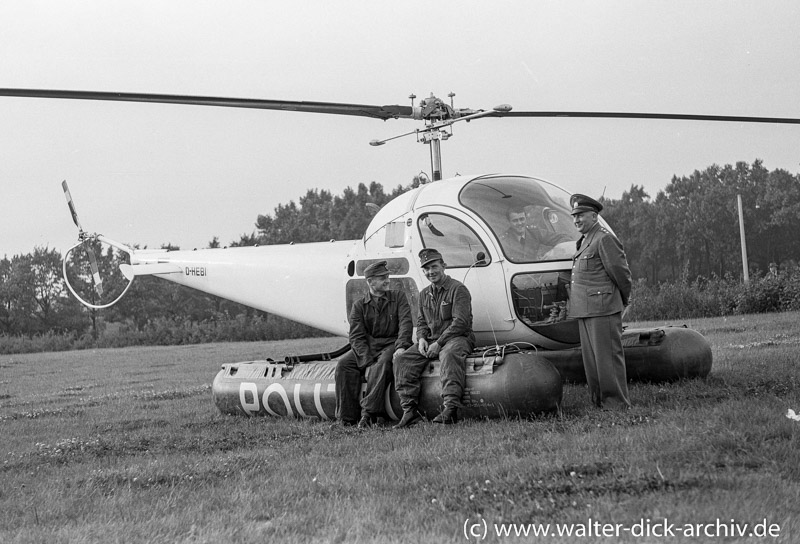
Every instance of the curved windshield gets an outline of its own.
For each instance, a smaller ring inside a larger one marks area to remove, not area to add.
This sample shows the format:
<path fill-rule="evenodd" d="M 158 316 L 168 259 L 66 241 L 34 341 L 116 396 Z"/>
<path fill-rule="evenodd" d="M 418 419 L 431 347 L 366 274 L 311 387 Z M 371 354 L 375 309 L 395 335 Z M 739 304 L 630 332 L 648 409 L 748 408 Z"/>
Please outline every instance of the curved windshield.
<path fill-rule="evenodd" d="M 575 251 L 575 241 L 581 236 L 572 223 L 569 204 L 569 194 L 561 188 L 537 178 L 498 176 L 477 178 L 465 185 L 459 196 L 460 202 L 481 217 L 496 236 L 506 257 L 513 262 L 528 262 L 570 259 Z"/>
<path fill-rule="evenodd" d="M 456 218 L 440 213 L 426 213 L 419 216 L 418 225 L 424 247 L 438 249 L 441 253 L 448 268 L 479 266 L 486 266 L 488 262 L 488 251 L 477 235 L 465 224 Z"/>

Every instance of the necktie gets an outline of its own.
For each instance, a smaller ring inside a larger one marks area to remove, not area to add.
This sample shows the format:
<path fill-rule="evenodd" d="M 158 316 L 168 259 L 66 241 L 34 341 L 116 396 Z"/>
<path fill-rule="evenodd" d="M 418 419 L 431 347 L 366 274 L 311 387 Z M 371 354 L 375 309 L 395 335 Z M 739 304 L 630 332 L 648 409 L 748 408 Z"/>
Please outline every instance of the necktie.
<path fill-rule="evenodd" d="M 581 236 L 581 237 L 576 243 L 576 250 L 579 250 L 583 241 L 585 237 L 586 236 Z"/>

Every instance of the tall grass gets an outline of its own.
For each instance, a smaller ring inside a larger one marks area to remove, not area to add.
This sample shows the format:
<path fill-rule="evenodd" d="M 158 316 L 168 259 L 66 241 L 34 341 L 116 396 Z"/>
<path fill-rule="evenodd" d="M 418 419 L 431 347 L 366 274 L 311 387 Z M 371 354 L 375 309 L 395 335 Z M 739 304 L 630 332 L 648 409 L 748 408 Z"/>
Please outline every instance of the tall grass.
<path fill-rule="evenodd" d="M 325 338 L 298 341 L 139 348 L 0 356 L 0 542 L 465 542 L 465 526 L 479 536 L 485 520 L 488 542 L 800 542 L 800 423 L 786 418 L 788 408 L 800 411 L 800 371 L 796 365 L 800 334 L 797 312 L 691 320 L 688 324 L 704 333 L 713 344 L 714 367 L 708 379 L 666 384 L 631 384 L 632 410 L 626 414 L 593 410 L 584 386 L 566 385 L 562 414 L 530 420 L 467 421 L 447 428 L 428 423 L 398 432 L 386 427 L 362 431 L 315 420 L 230 417 L 218 413 L 211 399 L 210 383 L 221 363 L 337 348 L 343 339 Z M 779 527 L 778 538 L 636 537 L 629 530 L 618 537 L 553 537 L 536 539 L 496 536 L 494 525 L 504 523 L 608 523 L 634 527 L 635 523 L 716 526 L 717 534 L 734 522 L 752 527 L 764 520 Z"/>

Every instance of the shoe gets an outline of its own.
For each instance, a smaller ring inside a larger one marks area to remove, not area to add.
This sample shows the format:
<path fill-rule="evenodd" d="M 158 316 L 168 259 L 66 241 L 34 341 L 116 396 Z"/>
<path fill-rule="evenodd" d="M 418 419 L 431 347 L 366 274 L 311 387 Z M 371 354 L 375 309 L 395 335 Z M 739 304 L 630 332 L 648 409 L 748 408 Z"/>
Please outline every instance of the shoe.
<path fill-rule="evenodd" d="M 422 420 L 422 415 L 415 409 L 410 409 L 412 410 L 405 411 L 399 423 L 392 428 L 397 429 L 408 427 L 414 425 L 418 423 Z"/>
<path fill-rule="evenodd" d="M 363 429 L 372 427 L 376 421 L 375 417 L 365 413 L 361 418 L 357 424 L 358 428 Z"/>
<path fill-rule="evenodd" d="M 434 423 L 443 424 L 454 424 L 458 422 L 458 412 L 457 407 L 453 406 L 445 406 L 444 410 L 432 420 Z"/>
<path fill-rule="evenodd" d="M 331 426 L 346 427 L 354 426 L 358 423 L 357 422 L 353 420 L 349 420 L 337 419 Z"/>

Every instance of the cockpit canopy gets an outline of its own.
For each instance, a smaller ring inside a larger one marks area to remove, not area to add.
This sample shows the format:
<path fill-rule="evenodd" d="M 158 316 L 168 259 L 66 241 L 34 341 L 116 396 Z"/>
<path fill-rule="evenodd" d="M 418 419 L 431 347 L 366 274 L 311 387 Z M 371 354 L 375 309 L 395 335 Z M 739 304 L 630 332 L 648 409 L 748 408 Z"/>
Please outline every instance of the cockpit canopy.
<path fill-rule="evenodd" d="M 486 176 L 477 178 L 464 185 L 459 196 L 460 203 L 481 217 L 497 238 L 507 259 L 515 263 L 561 260 L 571 258 L 575 249 L 575 242 L 580 235 L 572 223 L 569 204 L 569 193 L 557 186 L 540 179 L 518 176 Z"/>
<path fill-rule="evenodd" d="M 411 210 L 419 210 L 415 225 L 423 247 L 436 247 L 446 258 L 448 267 L 453 268 L 489 265 L 493 260 L 490 241 L 448 209 L 462 207 L 472 212 L 476 217 L 492 234 L 507 261 L 514 264 L 570 260 L 575 252 L 575 241 L 581 236 L 573 224 L 569 206 L 569 193 L 556 185 L 540 179 L 520 176 L 492 175 L 466 179 L 456 178 L 422 186 L 399 196 L 386 205 L 376 214 L 365 235 L 365 249 L 372 255 L 405 247 L 412 222 L 407 215 Z"/>

